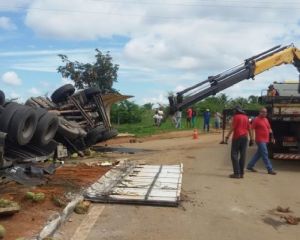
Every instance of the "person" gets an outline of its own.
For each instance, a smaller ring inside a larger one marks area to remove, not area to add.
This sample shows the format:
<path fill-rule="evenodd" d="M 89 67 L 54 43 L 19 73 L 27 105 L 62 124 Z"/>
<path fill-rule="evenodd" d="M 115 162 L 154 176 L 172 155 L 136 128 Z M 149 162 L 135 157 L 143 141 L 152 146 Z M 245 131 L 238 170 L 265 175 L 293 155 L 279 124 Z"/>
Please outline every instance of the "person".
<path fill-rule="evenodd" d="M 273 132 L 269 123 L 268 119 L 266 118 L 267 114 L 267 110 L 266 108 L 262 108 L 259 113 L 259 114 L 252 122 L 252 129 L 254 130 L 255 134 L 255 141 L 257 145 L 257 150 L 253 157 L 251 159 L 247 166 L 247 169 L 252 172 L 258 172 L 254 168 L 255 165 L 260 158 L 262 158 L 266 168 L 268 172 L 268 174 L 275 175 L 276 175 L 276 173 L 273 169 L 273 167 L 268 155 L 268 151 L 267 146 L 271 139 L 271 142 L 275 143 L 274 137 L 273 136 Z"/>
<path fill-rule="evenodd" d="M 215 112 L 214 116 L 215 124 L 215 128 L 218 129 L 220 128 L 221 118 L 221 114 L 219 112 Z"/>
<path fill-rule="evenodd" d="M 269 84 L 267 95 L 268 96 L 274 97 L 275 96 L 279 96 L 279 94 L 278 90 L 273 87 L 275 86 L 271 84 L 270 86 Z"/>
<path fill-rule="evenodd" d="M 156 110 L 154 116 L 153 117 L 154 121 L 154 125 L 158 126 L 159 127 L 161 123 L 162 117 L 158 112 L 158 110 Z"/>
<path fill-rule="evenodd" d="M 175 125 L 176 123 L 175 127 L 177 128 L 181 128 L 181 121 L 182 115 L 182 111 L 178 110 L 175 112 Z"/>
<path fill-rule="evenodd" d="M 204 118 L 204 123 L 203 130 L 209 132 L 210 115 L 210 111 L 209 109 L 205 109 L 207 110 L 205 111 L 203 116 Z"/>
<path fill-rule="evenodd" d="M 161 123 L 164 119 L 164 113 L 162 108 L 160 108 L 159 110 L 158 108 L 158 113 L 160 117 L 160 121 Z"/>
<path fill-rule="evenodd" d="M 192 128 L 195 128 L 196 122 L 196 116 L 197 114 L 195 109 L 193 107 L 192 109 Z"/>
<path fill-rule="evenodd" d="M 225 139 L 226 144 L 232 133 L 233 133 L 231 149 L 231 157 L 233 169 L 233 174 L 229 175 L 230 178 L 243 178 L 244 174 L 244 169 L 246 156 L 246 152 L 248 143 L 248 133 L 250 136 L 250 141 L 249 145 L 253 145 L 253 140 L 249 122 L 248 117 L 245 113 L 240 106 L 236 106 L 234 110 L 235 113 L 233 117 L 231 127 Z"/>
<path fill-rule="evenodd" d="M 187 119 L 186 117 L 187 125 L 188 128 L 191 127 L 192 112 L 192 109 L 190 108 L 188 108 L 186 114 L 187 112 Z"/>

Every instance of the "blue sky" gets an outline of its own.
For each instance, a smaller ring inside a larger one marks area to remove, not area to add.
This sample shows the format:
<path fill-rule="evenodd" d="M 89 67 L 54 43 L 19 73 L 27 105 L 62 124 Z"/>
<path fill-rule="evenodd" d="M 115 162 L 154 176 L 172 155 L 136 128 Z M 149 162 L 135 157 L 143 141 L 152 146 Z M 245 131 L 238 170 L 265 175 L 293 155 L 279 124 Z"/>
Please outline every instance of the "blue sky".
<path fill-rule="evenodd" d="M 58 87 L 69 81 L 60 77 L 56 70 L 61 63 L 56 54 L 67 54 L 70 59 L 85 62 L 93 61 L 94 49 L 97 48 L 104 52 L 110 51 L 115 63 L 120 65 L 118 82 L 115 86 L 121 93 L 135 96 L 133 100 L 141 105 L 147 102 L 165 103 L 167 92 L 177 91 L 203 80 L 207 77 L 238 64 L 250 56 L 279 44 L 288 44 L 292 42 L 300 48 L 300 3 L 294 1 L 287 4 L 278 0 L 259 1 L 227 0 L 213 2 L 206 0 L 197 1 L 187 0 L 168 1 L 102 0 L 15 0 L 8 1 L 0 0 L 0 89 L 4 90 L 8 97 L 18 98 L 23 102 L 30 96 L 50 94 Z M 225 91 L 230 97 L 257 95 L 273 81 L 298 79 L 298 74 L 292 66 L 283 66 L 257 76 L 254 82 L 245 81 Z"/>

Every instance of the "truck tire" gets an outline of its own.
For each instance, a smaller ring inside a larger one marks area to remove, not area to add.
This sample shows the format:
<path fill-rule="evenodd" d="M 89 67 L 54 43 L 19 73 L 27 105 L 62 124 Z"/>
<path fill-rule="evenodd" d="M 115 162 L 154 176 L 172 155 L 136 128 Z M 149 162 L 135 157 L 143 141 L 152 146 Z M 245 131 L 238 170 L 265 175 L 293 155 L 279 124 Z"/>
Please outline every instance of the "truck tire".
<path fill-rule="evenodd" d="M 91 87 L 91 88 L 86 89 L 85 88 L 84 93 L 88 101 L 92 99 L 94 95 L 101 93 L 100 89 L 99 89 L 95 87 Z"/>
<path fill-rule="evenodd" d="M 102 137 L 101 141 L 105 141 L 115 137 L 119 134 L 118 133 L 117 129 L 112 129 L 109 131 L 110 130 L 105 131 L 102 135 Z"/>
<path fill-rule="evenodd" d="M 58 130 L 57 131 L 59 134 L 71 140 L 74 140 L 80 137 L 84 137 L 86 136 L 86 132 L 78 125 L 72 123 L 68 121 L 63 118 L 59 118 Z"/>
<path fill-rule="evenodd" d="M 0 106 L 2 106 L 5 102 L 5 96 L 4 92 L 0 90 Z"/>
<path fill-rule="evenodd" d="M 12 118 L 15 112 L 22 107 L 22 105 L 12 102 L 5 104 L 5 107 L 2 112 L 0 118 L 0 130 L 6 133 L 8 133 L 9 128 L 11 121 Z"/>
<path fill-rule="evenodd" d="M 52 95 L 51 96 L 52 101 L 56 104 L 60 103 L 60 102 L 64 101 L 75 92 L 75 89 L 73 85 L 71 84 L 66 84 L 54 91 Z"/>
<path fill-rule="evenodd" d="M 46 112 L 41 115 L 37 118 L 39 119 L 37 125 L 36 130 L 33 137 L 33 141 L 43 146 L 49 144 L 50 142 L 54 137 L 57 131 L 58 127 L 58 119 L 56 115 L 55 114 Z M 43 112 L 41 111 L 40 111 L 41 113 Z"/>
<path fill-rule="evenodd" d="M 93 145 L 100 141 L 101 141 L 102 138 L 102 134 L 107 130 L 103 127 L 105 126 L 98 126 L 98 127 L 91 129 L 87 134 L 85 138 L 85 142 L 88 147 Z"/>
<path fill-rule="evenodd" d="M 32 137 L 35 132 L 37 124 L 37 118 L 34 109 L 27 107 L 23 107 L 18 109 L 17 110 L 14 114 L 13 114 L 9 128 L 8 135 L 9 139 L 16 142 L 18 144 L 22 146 L 22 145 L 26 145 L 32 138 Z"/>

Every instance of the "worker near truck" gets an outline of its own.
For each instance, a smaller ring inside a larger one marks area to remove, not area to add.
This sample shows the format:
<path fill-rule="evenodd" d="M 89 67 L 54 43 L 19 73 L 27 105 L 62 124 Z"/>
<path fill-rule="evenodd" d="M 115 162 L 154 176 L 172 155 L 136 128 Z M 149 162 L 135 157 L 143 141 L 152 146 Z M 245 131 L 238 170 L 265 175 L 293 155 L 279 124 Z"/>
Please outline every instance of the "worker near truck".
<path fill-rule="evenodd" d="M 207 108 L 203 114 L 203 118 L 204 122 L 203 127 L 203 131 L 205 131 L 209 132 L 210 118 L 210 110 L 208 109 Z"/>
<path fill-rule="evenodd" d="M 240 106 L 236 106 L 234 110 L 234 114 L 230 130 L 225 138 L 225 142 L 228 143 L 228 139 L 229 139 L 232 133 L 233 133 L 231 148 L 231 157 L 233 168 L 233 174 L 229 175 L 230 178 L 243 178 L 244 174 L 245 161 L 246 157 L 246 153 L 248 142 L 248 135 L 250 135 L 250 141 L 249 145 L 253 144 L 252 134 L 250 130 L 250 125 L 248 117 L 245 113 Z"/>
<path fill-rule="evenodd" d="M 276 175 L 276 173 L 273 169 L 273 167 L 268 155 L 268 153 L 267 144 L 271 141 L 272 143 L 276 143 L 275 142 L 272 129 L 267 118 L 267 110 L 266 108 L 262 108 L 259 113 L 259 114 L 253 121 L 251 126 L 252 130 L 250 131 L 254 130 L 255 134 L 255 141 L 257 145 L 257 150 L 256 152 L 250 161 L 247 166 L 247 169 L 252 172 L 257 172 L 257 170 L 253 168 L 257 162 L 260 158 L 262 158 L 266 168 L 268 172 L 268 174 L 275 175 Z"/>

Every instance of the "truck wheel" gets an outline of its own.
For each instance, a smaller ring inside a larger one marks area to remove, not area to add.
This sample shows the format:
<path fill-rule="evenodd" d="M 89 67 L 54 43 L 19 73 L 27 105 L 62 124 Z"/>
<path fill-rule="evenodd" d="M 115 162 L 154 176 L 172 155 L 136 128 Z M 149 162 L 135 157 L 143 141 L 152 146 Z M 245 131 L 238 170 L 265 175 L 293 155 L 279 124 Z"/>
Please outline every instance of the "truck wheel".
<path fill-rule="evenodd" d="M 85 97 L 86 95 L 87 100 L 91 100 L 92 99 L 94 95 L 101 93 L 100 89 L 99 89 L 95 87 L 90 87 L 92 88 L 85 89 L 84 91 Z"/>
<path fill-rule="evenodd" d="M 22 105 L 12 102 L 5 104 L 5 107 L 1 114 L 0 119 L 0 130 L 4 132 L 8 133 L 10 122 L 11 124 L 11 120 L 14 114 L 18 109 L 22 107 Z"/>
<path fill-rule="evenodd" d="M 0 90 L 0 106 L 2 106 L 5 102 L 5 96 L 4 92 Z"/>
<path fill-rule="evenodd" d="M 99 126 L 97 127 L 92 129 L 88 132 L 86 137 L 85 138 L 85 142 L 87 146 L 91 146 L 95 144 L 100 141 L 101 141 L 102 137 L 102 135 L 106 130 L 103 126 Z"/>
<path fill-rule="evenodd" d="M 109 131 L 105 131 L 102 136 L 102 141 L 105 141 L 115 137 L 119 134 L 118 133 L 117 129 L 112 129 Z"/>
<path fill-rule="evenodd" d="M 75 89 L 73 85 L 71 84 L 66 84 L 54 91 L 52 95 L 51 96 L 52 101 L 56 104 L 60 103 L 61 102 L 66 100 L 68 96 L 71 96 L 75 91 Z"/>
<path fill-rule="evenodd" d="M 68 121 L 63 118 L 59 118 L 59 123 L 57 132 L 61 135 L 71 140 L 72 140 L 76 139 L 80 137 L 84 137 L 86 134 L 86 132 L 78 125 L 72 123 Z"/>
<path fill-rule="evenodd" d="M 45 112 L 39 119 L 37 125 L 36 130 L 33 137 L 33 140 L 41 145 L 46 145 L 52 140 L 55 135 L 58 128 L 58 119 L 56 115 L 52 113 L 47 113 L 47 111 L 45 115 Z"/>
<path fill-rule="evenodd" d="M 9 127 L 8 136 L 11 140 L 22 146 L 22 145 L 26 145 L 31 139 L 35 131 L 37 124 L 37 118 L 35 112 L 32 108 L 26 107 L 22 107 L 24 108 L 17 109 L 17 110 L 14 114 L 11 120 L 11 123 Z"/>

